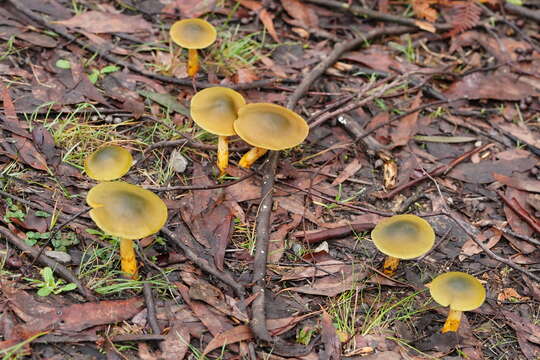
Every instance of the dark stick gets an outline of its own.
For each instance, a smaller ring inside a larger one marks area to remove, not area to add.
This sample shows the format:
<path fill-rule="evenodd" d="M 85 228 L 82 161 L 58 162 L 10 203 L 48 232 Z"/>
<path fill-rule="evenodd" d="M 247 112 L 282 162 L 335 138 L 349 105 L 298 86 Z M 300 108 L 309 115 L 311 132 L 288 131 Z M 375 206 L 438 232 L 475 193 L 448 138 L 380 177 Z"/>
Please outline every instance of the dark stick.
<path fill-rule="evenodd" d="M 409 26 L 415 26 L 414 30 L 420 28 L 416 20 L 384 13 L 355 5 L 350 5 L 350 3 L 331 0 L 303 0 L 305 1 L 319 5 L 329 7 L 340 10 L 350 12 L 356 16 L 364 17 L 366 16 L 372 19 Z M 442 31 L 452 29 L 452 24 L 432 24 L 436 29 Z"/>
<path fill-rule="evenodd" d="M 37 259 L 41 264 L 49 267 L 56 273 L 69 282 L 76 284 L 79 291 L 88 301 L 96 301 L 97 299 L 79 280 L 69 269 L 52 259 L 44 255 L 38 255 L 39 251 L 28 245 L 14 234 L 7 228 L 0 226 L 0 232 L 6 239 L 20 250 L 29 253 L 32 257 Z"/>
<path fill-rule="evenodd" d="M 141 69 L 133 64 L 124 61 L 109 53 L 109 51 L 85 42 L 69 33 L 64 27 L 53 24 L 27 8 L 24 4 L 17 0 L 8 0 L 17 10 L 46 28 L 52 30 L 71 42 L 74 42 L 82 48 L 97 53 L 105 59 L 120 66 L 127 68 L 136 73 L 158 80 L 183 86 L 191 87 L 195 84 L 197 88 L 205 88 L 215 86 L 218 84 L 212 84 L 205 81 L 194 81 L 191 79 L 182 79 L 158 74 Z M 284 80 L 278 79 L 264 79 L 242 84 L 219 85 L 238 90 L 244 90 L 265 87 L 275 83 L 280 83 Z"/>
<path fill-rule="evenodd" d="M 204 271 L 220 280 L 231 287 L 240 298 L 244 300 L 244 287 L 228 273 L 220 271 L 207 261 L 199 256 L 188 246 L 183 243 L 173 232 L 168 229 L 164 227 L 161 231 L 168 239 L 173 241 L 177 246 L 181 248 L 187 258 L 198 266 Z M 177 226 L 184 226 L 182 223 Z"/>
<path fill-rule="evenodd" d="M 32 343 L 68 343 L 91 342 L 95 342 L 104 339 L 100 336 L 96 335 L 75 335 L 71 336 L 67 335 L 61 335 L 47 334 L 32 341 Z M 166 335 L 144 334 L 127 334 L 125 335 L 119 335 L 111 337 L 110 340 L 113 342 L 121 342 L 144 341 L 161 341 L 165 339 Z"/>
<path fill-rule="evenodd" d="M 351 50 L 359 46 L 366 41 L 385 35 L 395 35 L 416 30 L 416 28 L 397 26 L 376 29 L 369 32 L 363 36 L 360 36 L 346 42 L 336 44 L 333 50 L 325 59 L 312 69 L 296 88 L 293 94 L 289 97 L 286 108 L 293 109 L 297 102 L 307 91 L 314 81 L 322 75 L 326 70 L 328 68 L 339 59 L 344 52 Z"/>
<path fill-rule="evenodd" d="M 312 244 L 344 237 L 349 235 L 354 232 L 361 232 L 370 230 L 374 228 L 375 224 L 371 223 L 355 223 L 331 229 L 319 231 L 314 233 L 306 234 L 300 234 L 296 236 L 303 238 L 303 241 L 307 243 Z"/>
<path fill-rule="evenodd" d="M 528 9 L 528 8 L 510 3 L 508 2 L 504 2 L 504 8 L 508 11 L 515 14 L 526 17 L 530 19 L 537 21 L 535 22 L 540 22 L 540 11 Z"/>
<path fill-rule="evenodd" d="M 156 309 L 154 300 L 152 292 L 151 285 L 147 282 L 143 282 L 143 292 L 147 310 L 147 318 L 152 331 L 156 335 L 161 335 L 161 330 L 157 321 L 156 314 Z"/>
<path fill-rule="evenodd" d="M 253 289 L 253 293 L 258 295 L 252 303 L 252 311 L 253 315 L 250 322 L 250 326 L 257 338 L 268 342 L 272 342 L 272 338 L 268 331 L 266 324 L 265 303 L 265 290 L 266 286 L 265 281 L 270 230 L 270 221 L 273 203 L 273 198 L 272 193 L 275 180 L 275 173 L 279 156 L 279 151 L 271 151 L 266 161 L 262 178 L 261 197 L 261 201 L 259 207 L 259 213 L 256 219 L 256 236 L 255 253 L 252 283 L 254 283 Z"/>

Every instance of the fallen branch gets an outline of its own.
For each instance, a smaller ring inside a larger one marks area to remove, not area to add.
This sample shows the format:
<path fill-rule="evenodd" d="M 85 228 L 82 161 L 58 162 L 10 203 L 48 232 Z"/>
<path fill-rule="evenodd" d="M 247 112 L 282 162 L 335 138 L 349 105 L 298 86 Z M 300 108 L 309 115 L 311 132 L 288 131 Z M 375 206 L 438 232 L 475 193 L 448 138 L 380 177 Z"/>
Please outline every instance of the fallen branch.
<path fill-rule="evenodd" d="M 302 238 L 305 243 L 313 244 L 321 242 L 335 239 L 345 237 L 355 232 L 362 232 L 370 230 L 374 228 L 375 224 L 373 223 L 354 223 L 349 225 L 341 226 L 336 228 L 319 231 L 318 232 L 305 234 L 302 232 L 295 237 Z"/>
<path fill-rule="evenodd" d="M 28 253 L 40 263 L 51 268 L 54 272 L 67 281 L 76 284 L 79 293 L 85 297 L 89 301 L 97 301 L 96 297 L 92 295 L 91 291 L 84 286 L 73 272 L 71 272 L 68 268 L 54 260 L 44 255 L 40 255 L 38 250 L 28 245 L 21 239 L 14 234 L 7 228 L 0 226 L 0 233 L 12 244 L 22 251 Z"/>
<path fill-rule="evenodd" d="M 351 13 L 356 16 L 365 17 L 386 22 L 394 23 L 402 25 L 411 26 L 425 30 L 426 22 L 384 13 L 355 5 L 351 5 L 350 2 L 342 2 L 331 0 L 303 0 L 305 1 L 319 5 L 324 6 Z M 440 31 L 446 31 L 452 29 L 452 24 L 436 24 L 426 23 L 431 25 L 436 29 Z"/>
<path fill-rule="evenodd" d="M 144 281 L 143 286 L 143 292 L 146 306 L 147 310 L 147 316 L 148 322 L 152 331 L 156 335 L 161 335 L 161 330 L 157 321 L 156 314 L 156 308 L 154 300 L 150 283 Z"/>

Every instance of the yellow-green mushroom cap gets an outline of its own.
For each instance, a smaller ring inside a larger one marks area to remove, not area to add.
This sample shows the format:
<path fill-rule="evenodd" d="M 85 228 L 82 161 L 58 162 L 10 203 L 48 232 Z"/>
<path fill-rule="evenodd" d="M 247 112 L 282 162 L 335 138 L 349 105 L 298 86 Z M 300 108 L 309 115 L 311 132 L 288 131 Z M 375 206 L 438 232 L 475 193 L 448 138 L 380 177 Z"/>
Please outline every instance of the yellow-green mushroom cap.
<path fill-rule="evenodd" d="M 178 45 L 187 49 L 202 49 L 208 47 L 216 40 L 217 34 L 216 30 L 213 25 L 202 19 L 194 18 L 192 19 L 186 19 L 175 22 L 170 29 L 170 35 L 172 40 Z"/>
<path fill-rule="evenodd" d="M 394 216 L 381 220 L 372 231 L 371 236 L 374 243 L 378 250 L 387 255 L 393 257 L 400 259 L 410 259 L 418 257 L 424 254 L 434 246 L 435 234 L 430 224 L 423 219 L 415 215 L 407 214 Z"/>
<path fill-rule="evenodd" d="M 242 106 L 239 110 L 238 118 L 234 123 L 234 128 L 236 132 L 244 141 L 253 146 L 269 150 L 284 150 L 298 145 L 304 141 L 309 132 L 309 127 L 305 120 L 298 114 L 284 107 L 269 103 L 255 103 Z"/>
<path fill-rule="evenodd" d="M 451 310 L 468 311 L 473 310 L 479 307 L 484 303 L 486 296 L 486 291 L 480 281 L 473 276 L 462 272 L 448 272 L 438 276 L 429 284 L 429 288 L 432 298 L 438 303 L 443 306 L 449 306 Z"/>
<path fill-rule="evenodd" d="M 131 153 L 125 148 L 115 145 L 107 145 L 101 147 L 98 149 L 85 159 L 84 166 L 85 171 L 90 178 L 100 181 L 108 181 L 118 179 L 127 173 L 133 164 L 133 159 Z"/>
<path fill-rule="evenodd" d="M 88 205 L 92 208 L 89 213 L 92 219 L 101 230 L 110 235 L 126 239 L 140 239 L 151 235 L 159 231 L 164 225 L 167 219 L 167 208 L 164 202 L 156 195 L 150 191 L 134 185 L 121 181 L 103 182 L 93 187 L 88 193 L 86 199 Z"/>
<path fill-rule="evenodd" d="M 236 134 L 233 125 L 238 116 L 238 112 L 239 108 L 245 105 L 245 100 L 241 94 L 231 89 L 223 87 L 210 87 L 198 92 L 192 97 L 190 107 L 190 114 L 193 120 L 203 129 L 213 134 L 221 136 L 231 136 Z"/>

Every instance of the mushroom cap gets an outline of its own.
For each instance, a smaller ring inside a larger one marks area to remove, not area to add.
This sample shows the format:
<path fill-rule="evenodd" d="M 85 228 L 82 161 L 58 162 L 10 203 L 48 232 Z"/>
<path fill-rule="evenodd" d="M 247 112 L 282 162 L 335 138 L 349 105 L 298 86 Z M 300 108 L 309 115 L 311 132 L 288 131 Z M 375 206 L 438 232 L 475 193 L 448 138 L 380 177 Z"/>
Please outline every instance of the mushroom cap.
<path fill-rule="evenodd" d="M 389 256 L 401 259 L 411 259 L 423 255 L 433 247 L 435 238 L 435 234 L 430 224 L 425 220 L 415 215 L 408 214 L 394 216 L 384 219 L 378 223 L 372 231 L 371 236 L 374 243 L 378 250 Z"/>
<path fill-rule="evenodd" d="M 121 181 L 103 182 L 93 187 L 87 194 L 86 200 L 88 204 L 92 208 L 89 213 L 92 219 L 101 230 L 108 234 L 122 238 L 129 239 L 140 239 L 158 232 L 163 226 L 167 219 L 167 208 L 164 202 L 156 195 L 150 191 L 134 185 Z"/>
<path fill-rule="evenodd" d="M 239 109 L 238 118 L 234 123 L 234 128 L 237 134 L 245 141 L 251 145 L 257 147 L 270 150 L 281 150 L 291 148 L 303 142 L 309 133 L 309 127 L 305 120 L 296 113 L 284 107 L 278 105 L 267 103 L 254 103 L 243 106 Z"/>
<path fill-rule="evenodd" d="M 229 88 L 221 87 L 209 87 L 198 92 L 192 97 L 190 107 L 190 114 L 193 120 L 203 129 L 211 133 L 222 136 L 231 136 L 236 134 L 233 125 L 238 116 L 238 112 L 239 108 L 245 105 L 245 100 L 241 94 Z"/>
<path fill-rule="evenodd" d="M 85 171 L 90 178 L 100 181 L 108 181 L 118 179 L 127 173 L 133 164 L 133 159 L 131 153 L 125 148 L 115 145 L 105 145 L 98 149 L 85 159 L 84 166 Z"/>
<path fill-rule="evenodd" d="M 436 277 L 429 285 L 430 292 L 433 299 L 442 306 L 450 306 L 451 309 L 461 311 L 468 311 L 473 310 L 479 307 L 484 303 L 486 296 L 486 291 L 480 281 L 473 276 L 462 272 L 447 272 Z"/>
<path fill-rule="evenodd" d="M 208 22 L 202 19 L 193 18 L 191 19 L 185 19 L 175 22 L 170 29 L 170 37 L 176 44 L 184 48 L 191 49 L 202 49 L 208 47 L 216 40 L 217 35 L 216 28 Z"/>

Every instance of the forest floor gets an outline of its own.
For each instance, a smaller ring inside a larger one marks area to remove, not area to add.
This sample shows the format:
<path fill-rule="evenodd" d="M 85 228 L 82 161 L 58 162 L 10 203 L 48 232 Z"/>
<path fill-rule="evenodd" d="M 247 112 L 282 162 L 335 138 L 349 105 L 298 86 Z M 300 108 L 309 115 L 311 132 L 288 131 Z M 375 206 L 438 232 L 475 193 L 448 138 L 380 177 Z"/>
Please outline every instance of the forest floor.
<path fill-rule="evenodd" d="M 3 105 L 0 117 L 0 353 L 4 359 L 379 359 L 540 359 L 540 31 L 540 4 L 532 1 L 368 0 L 144 0 L 8 0 L 0 2 L 0 95 Z M 230 165 L 221 177 L 216 166 L 217 137 L 199 128 L 189 117 L 190 100 L 197 91 L 217 84 L 240 91 L 248 103 L 269 102 L 290 108 L 306 119 L 311 130 L 305 142 L 291 149 L 267 154 L 250 169 L 239 168 L 238 160 L 250 147 L 235 135 L 230 140 Z M 155 192 L 168 207 L 168 223 L 155 235 L 136 241 L 139 279 L 127 279 L 120 270 L 119 239 L 100 230 L 89 216 L 85 194 L 97 183 L 83 172 L 86 157 L 104 144 L 117 144 L 131 151 L 135 164 L 123 179 Z M 383 218 L 399 214 L 416 214 L 429 222 L 437 235 L 433 248 L 419 258 L 401 261 L 394 276 L 381 272 L 385 255 L 374 246 L 370 232 Z M 432 300 L 427 285 L 439 274 L 457 270 L 476 276 L 488 293 L 484 305 L 464 314 L 458 332 L 441 332 L 448 310 Z M 168 30 L 176 20 L 201 16 L 217 28 L 217 42 L 200 52 L 201 69 L 193 81 L 186 73 L 187 52 L 171 41 Z"/>

